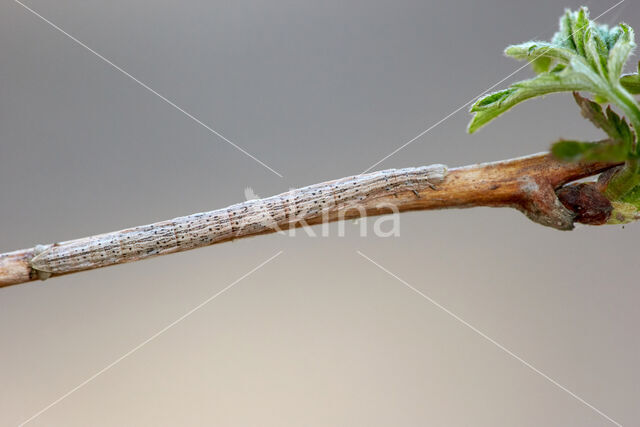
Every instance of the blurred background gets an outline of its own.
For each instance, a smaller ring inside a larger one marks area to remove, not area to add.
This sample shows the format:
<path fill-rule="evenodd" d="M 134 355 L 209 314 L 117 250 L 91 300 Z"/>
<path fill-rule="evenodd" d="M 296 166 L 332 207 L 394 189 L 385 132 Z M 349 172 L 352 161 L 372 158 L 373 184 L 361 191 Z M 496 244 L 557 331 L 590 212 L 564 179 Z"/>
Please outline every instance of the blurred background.
<path fill-rule="evenodd" d="M 640 354 L 637 266 L 639 225 L 597 227 L 561 232 L 535 225 L 518 212 L 500 208 L 402 214 L 400 238 L 360 237 L 358 225 L 346 224 L 346 237 L 338 237 L 335 223 L 329 237 L 267 235 L 132 264 L 0 289 L 0 425 L 15 425 L 24 421 L 282 249 L 284 253 L 33 420 L 30 425 L 54 426 L 177 425 L 280 426 L 606 426 L 612 423 L 356 253 L 360 251 L 622 425 L 639 424 Z M 281 173 L 281 179 L 13 1 L 0 3 L 0 252 L 100 233 L 222 207 L 244 200 L 245 187 L 264 197 L 300 186 L 359 173 L 522 66 L 501 54 L 506 44 L 552 37 L 563 10 L 585 4 L 575 0 L 345 1 L 61 1 L 28 0 L 29 7 Z M 375 169 L 442 163 L 455 166 L 542 152 L 558 137 L 599 138 L 600 134 L 581 118 L 570 96 L 563 94 L 524 104 L 473 136 L 466 135 L 466 107 Z M 623 20 L 640 29 L 640 3 L 626 0 L 602 16 L 601 22 L 613 24 Z M 616 1 L 587 1 L 595 18 Z M 498 87 L 532 74 L 525 68 Z"/>

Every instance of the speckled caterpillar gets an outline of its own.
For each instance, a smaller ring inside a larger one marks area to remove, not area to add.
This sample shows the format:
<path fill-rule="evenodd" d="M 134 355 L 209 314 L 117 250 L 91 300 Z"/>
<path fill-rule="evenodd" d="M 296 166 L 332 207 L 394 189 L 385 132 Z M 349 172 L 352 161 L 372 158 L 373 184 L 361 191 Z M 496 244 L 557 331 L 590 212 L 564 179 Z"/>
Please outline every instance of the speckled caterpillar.
<path fill-rule="evenodd" d="M 414 168 L 393 169 L 316 184 L 263 199 L 245 201 L 222 209 L 180 217 L 174 219 L 56 244 L 38 246 L 29 264 L 42 280 L 50 275 L 63 274 L 103 267 L 196 248 L 238 238 L 286 229 L 301 223 L 311 224 L 363 215 L 372 210 L 383 209 L 382 201 L 389 196 L 409 192 L 412 197 L 418 197 L 418 191 L 434 187 L 444 179 L 447 168 L 443 165 L 432 165 Z"/>

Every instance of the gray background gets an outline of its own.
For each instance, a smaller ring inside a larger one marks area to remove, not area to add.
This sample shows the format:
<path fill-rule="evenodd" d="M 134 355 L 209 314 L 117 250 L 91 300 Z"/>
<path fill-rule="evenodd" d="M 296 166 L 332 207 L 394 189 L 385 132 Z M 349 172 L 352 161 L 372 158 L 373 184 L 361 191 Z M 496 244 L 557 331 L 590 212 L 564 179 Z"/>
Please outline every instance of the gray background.
<path fill-rule="evenodd" d="M 478 209 L 402 214 L 400 238 L 358 237 L 358 227 L 347 224 L 347 236 L 325 238 L 264 236 L 133 264 L 0 290 L 0 424 L 13 425 L 23 421 L 276 252 L 284 254 L 36 419 L 34 425 L 83 426 L 87 425 L 442 426 L 603 426 L 611 423 L 356 254 L 359 249 L 623 425 L 639 425 L 640 357 L 637 267 L 638 225 L 579 229 L 568 233 L 542 228 L 511 210 Z M 247 185 L 262 197 L 311 183 L 358 173 L 520 66 L 500 53 L 507 44 L 552 36 L 564 7 L 578 7 L 580 1 L 473 0 L 457 1 L 121 1 L 28 1 L 29 6 L 282 173 L 277 177 L 15 3 L 7 0 L 0 4 L 0 252 L 79 237 L 225 206 L 243 200 Z M 556 95 L 520 106 L 473 137 L 464 132 L 470 116 L 463 110 L 376 168 L 445 163 L 452 166 L 512 157 L 544 150 L 557 137 L 600 137 L 580 116 L 569 95 Z M 640 3 L 628 0 L 600 19 L 640 26 Z M 590 1 L 593 17 L 616 3 Z M 525 69 L 509 81 L 531 74 Z"/>

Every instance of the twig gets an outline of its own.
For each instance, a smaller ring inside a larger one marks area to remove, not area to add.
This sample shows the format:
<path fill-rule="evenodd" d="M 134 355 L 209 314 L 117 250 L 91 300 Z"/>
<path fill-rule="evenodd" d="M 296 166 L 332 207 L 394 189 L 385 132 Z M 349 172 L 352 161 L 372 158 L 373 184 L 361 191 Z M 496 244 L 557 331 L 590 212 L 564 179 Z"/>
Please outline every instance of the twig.
<path fill-rule="evenodd" d="M 520 210 L 535 222 L 562 230 L 571 230 L 575 221 L 601 224 L 602 208 L 595 206 L 600 216 L 584 218 L 585 204 L 590 204 L 592 199 L 583 200 L 572 191 L 570 203 L 559 200 L 556 190 L 572 181 L 597 174 L 614 166 L 610 163 L 579 164 L 557 162 L 547 152 L 525 157 L 496 162 L 449 169 L 442 165 L 387 170 L 316 184 L 263 199 L 247 201 L 222 209 L 100 235 L 0 254 L 0 287 L 134 261 L 209 245 L 239 238 L 268 233 L 289 228 L 360 217 L 387 214 L 393 211 L 403 211 L 484 206 L 497 207 L 512 207 Z"/>

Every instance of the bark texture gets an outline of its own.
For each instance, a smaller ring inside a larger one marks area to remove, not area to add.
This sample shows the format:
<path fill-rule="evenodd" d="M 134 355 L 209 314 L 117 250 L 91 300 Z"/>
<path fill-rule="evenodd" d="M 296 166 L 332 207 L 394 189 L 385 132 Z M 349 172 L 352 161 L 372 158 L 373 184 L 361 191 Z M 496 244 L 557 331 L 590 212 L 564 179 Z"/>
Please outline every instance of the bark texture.
<path fill-rule="evenodd" d="M 247 201 L 221 209 L 99 235 L 0 254 L 0 287 L 128 262 L 196 248 L 239 238 L 273 232 L 299 226 L 402 211 L 484 206 L 517 208 L 535 222 L 562 230 L 571 230 L 575 220 L 594 224 L 601 220 L 605 203 L 588 189 L 562 190 L 565 200 L 560 200 L 555 191 L 569 182 L 605 171 L 616 164 L 568 164 L 555 161 L 547 152 L 516 159 L 449 169 L 443 165 L 437 165 L 380 171 L 312 185 L 267 198 Z M 591 205 L 594 200 L 601 204 Z"/>

